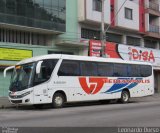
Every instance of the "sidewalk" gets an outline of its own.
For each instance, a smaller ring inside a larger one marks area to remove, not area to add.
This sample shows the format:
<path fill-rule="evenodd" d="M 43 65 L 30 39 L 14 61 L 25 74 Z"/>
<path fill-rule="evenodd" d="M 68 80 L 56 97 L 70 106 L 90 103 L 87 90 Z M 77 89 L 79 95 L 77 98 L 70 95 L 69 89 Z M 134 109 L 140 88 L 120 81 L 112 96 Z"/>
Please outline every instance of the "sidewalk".
<path fill-rule="evenodd" d="M 135 101 L 144 102 L 156 101 L 160 101 L 160 93 L 157 93 L 152 96 L 148 96 L 139 98 L 131 98 L 131 101 Z"/>
<path fill-rule="evenodd" d="M 159 101 L 160 101 L 160 93 L 157 93 L 152 96 L 150 96 L 139 98 L 131 98 L 130 102 L 131 101 L 144 102 Z M 0 109 L 5 108 L 13 107 L 15 105 L 11 105 L 11 104 L 8 99 L 8 97 L 0 97 Z"/>
<path fill-rule="evenodd" d="M 12 106 L 8 99 L 8 97 L 0 97 L 0 109 L 5 108 L 12 107 L 13 105 Z"/>

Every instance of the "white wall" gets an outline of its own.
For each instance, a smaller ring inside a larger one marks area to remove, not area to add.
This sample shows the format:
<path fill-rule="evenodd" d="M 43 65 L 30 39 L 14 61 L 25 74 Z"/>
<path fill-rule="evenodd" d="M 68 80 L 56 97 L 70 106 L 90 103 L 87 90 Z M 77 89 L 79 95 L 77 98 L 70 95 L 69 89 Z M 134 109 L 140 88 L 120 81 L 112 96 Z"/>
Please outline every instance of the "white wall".
<path fill-rule="evenodd" d="M 134 0 L 132 1 L 127 1 L 123 7 L 118 14 L 115 20 L 115 25 L 121 27 L 134 30 L 139 30 L 139 4 L 138 0 Z M 132 9 L 133 9 L 133 20 L 127 19 L 125 17 L 125 7 Z M 126 0 L 116 0 L 115 3 L 116 1 L 115 8 L 115 12 L 117 12 L 120 8 L 124 2 Z"/>
<path fill-rule="evenodd" d="M 85 19 L 85 0 L 78 0 L 78 21 L 84 21 Z"/>
<path fill-rule="evenodd" d="M 145 30 L 148 31 L 149 31 L 149 14 L 147 12 L 145 15 Z"/>
<path fill-rule="evenodd" d="M 78 0 L 78 8 L 79 6 L 78 12 L 79 10 L 78 15 L 78 17 L 79 21 L 89 21 L 93 22 L 92 21 L 100 23 L 101 21 L 101 12 L 95 11 L 93 11 L 93 0 Z M 110 22 L 110 0 L 105 0 L 104 6 L 105 10 L 104 13 L 105 19 L 104 17 L 105 23 L 109 24 Z M 86 19 L 85 17 L 86 15 Z"/>

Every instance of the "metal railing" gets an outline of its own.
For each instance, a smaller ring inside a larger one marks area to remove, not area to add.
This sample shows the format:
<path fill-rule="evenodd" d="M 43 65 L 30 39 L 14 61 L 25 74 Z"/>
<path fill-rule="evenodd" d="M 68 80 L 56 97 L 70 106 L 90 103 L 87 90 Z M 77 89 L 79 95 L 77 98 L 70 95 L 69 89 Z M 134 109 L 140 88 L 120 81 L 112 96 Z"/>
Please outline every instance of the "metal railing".
<path fill-rule="evenodd" d="M 150 23 L 149 28 L 149 32 L 159 33 L 160 35 L 160 27 L 155 25 L 151 25 Z"/>
<path fill-rule="evenodd" d="M 150 2 L 149 3 L 149 9 L 155 10 L 156 11 L 160 11 L 159 8 L 160 5 L 156 3 Z"/>

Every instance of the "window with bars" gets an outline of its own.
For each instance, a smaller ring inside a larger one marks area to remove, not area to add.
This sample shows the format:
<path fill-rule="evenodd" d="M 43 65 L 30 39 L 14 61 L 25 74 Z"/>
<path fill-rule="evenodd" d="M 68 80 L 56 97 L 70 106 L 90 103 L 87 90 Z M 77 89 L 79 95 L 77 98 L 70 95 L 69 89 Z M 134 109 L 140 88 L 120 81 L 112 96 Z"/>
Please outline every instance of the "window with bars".
<path fill-rule="evenodd" d="M 87 39 L 91 39 L 100 40 L 100 31 L 94 30 L 83 28 L 81 30 L 81 38 Z M 118 43 L 122 43 L 122 35 L 117 34 L 113 33 L 106 33 L 106 41 L 114 42 Z"/>
<path fill-rule="evenodd" d="M 10 29 L 0 29 L 0 42 L 4 42 L 17 43 L 26 44 L 41 45 L 45 45 L 47 40 L 46 41 L 47 37 L 47 36 L 43 34 L 36 33 L 32 33 L 23 31 L 18 31 Z"/>
<path fill-rule="evenodd" d="M 81 31 L 81 38 L 87 39 L 91 39 L 100 40 L 100 31 L 93 30 L 89 29 L 82 28 Z"/>
<path fill-rule="evenodd" d="M 141 39 L 139 38 L 129 36 L 128 35 L 126 39 L 127 41 L 127 45 L 140 46 L 141 44 Z"/>
<path fill-rule="evenodd" d="M 122 43 L 122 35 L 111 33 L 106 33 L 106 40 L 110 42 Z"/>
<path fill-rule="evenodd" d="M 146 49 L 147 48 L 151 48 L 156 49 L 157 43 L 157 41 L 147 40 L 145 40 L 144 42 L 145 44 Z"/>

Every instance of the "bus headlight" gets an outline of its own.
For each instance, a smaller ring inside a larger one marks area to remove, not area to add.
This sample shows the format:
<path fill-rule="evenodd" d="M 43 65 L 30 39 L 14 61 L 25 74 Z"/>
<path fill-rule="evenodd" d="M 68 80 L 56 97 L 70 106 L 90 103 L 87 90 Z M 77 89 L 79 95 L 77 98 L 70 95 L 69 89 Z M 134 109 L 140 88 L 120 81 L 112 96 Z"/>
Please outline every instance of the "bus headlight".
<path fill-rule="evenodd" d="M 34 91 L 29 91 L 25 93 L 24 93 L 21 95 L 15 95 L 9 94 L 9 97 L 13 99 L 23 98 L 24 97 L 32 93 Z"/>
<path fill-rule="evenodd" d="M 29 91 L 21 95 L 21 97 L 24 97 L 32 93 L 34 91 Z"/>

